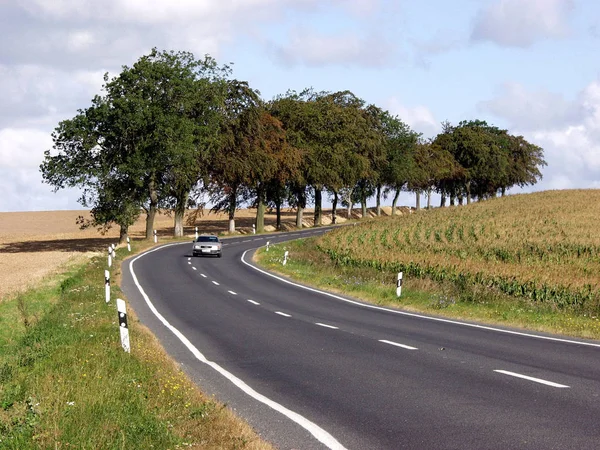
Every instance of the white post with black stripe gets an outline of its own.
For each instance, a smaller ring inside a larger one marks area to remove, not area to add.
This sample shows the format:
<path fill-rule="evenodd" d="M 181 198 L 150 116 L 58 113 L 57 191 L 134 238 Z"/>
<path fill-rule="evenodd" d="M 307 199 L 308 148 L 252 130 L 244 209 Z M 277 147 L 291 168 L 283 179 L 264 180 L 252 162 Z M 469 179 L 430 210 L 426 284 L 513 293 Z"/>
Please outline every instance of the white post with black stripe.
<path fill-rule="evenodd" d="M 112 244 L 111 249 L 111 254 L 114 260 L 115 258 L 116 260 L 116 253 L 115 248 L 116 250 L 116 245 L 114 244 Z"/>
<path fill-rule="evenodd" d="M 154 239 L 154 243 L 157 243 L 157 230 L 153 230 Z"/>
<path fill-rule="evenodd" d="M 110 272 L 107 270 L 105 270 L 105 299 L 106 303 L 109 303 L 110 299 Z"/>
<path fill-rule="evenodd" d="M 121 344 L 125 352 L 130 353 L 130 344 L 128 326 L 127 320 L 126 305 L 125 301 L 121 299 L 117 299 L 117 306 L 119 321 L 120 334 Z"/>
<path fill-rule="evenodd" d="M 131 252 L 130 238 L 128 236 L 127 238 L 127 244 L 128 252 Z"/>
<path fill-rule="evenodd" d="M 199 235 L 198 232 L 198 227 L 195 227 L 195 239 L 197 240 Z"/>
<path fill-rule="evenodd" d="M 289 255 L 289 251 L 286 250 L 284 254 L 283 265 L 285 266 L 287 264 L 287 260 Z"/>
<path fill-rule="evenodd" d="M 108 250 L 108 267 L 110 268 L 112 265 L 112 249 L 109 245 Z"/>
<path fill-rule="evenodd" d="M 269 247 L 270 243 L 271 242 L 267 241 L 266 245 L 266 249 L 267 253 L 269 251 Z"/>
<path fill-rule="evenodd" d="M 252 224 L 252 234 L 255 235 L 256 233 L 256 228 L 255 224 Z"/>
<path fill-rule="evenodd" d="M 397 278 L 397 284 L 396 293 L 397 297 L 400 297 L 401 295 L 402 285 L 403 277 L 403 273 L 401 272 L 399 272 Z"/>

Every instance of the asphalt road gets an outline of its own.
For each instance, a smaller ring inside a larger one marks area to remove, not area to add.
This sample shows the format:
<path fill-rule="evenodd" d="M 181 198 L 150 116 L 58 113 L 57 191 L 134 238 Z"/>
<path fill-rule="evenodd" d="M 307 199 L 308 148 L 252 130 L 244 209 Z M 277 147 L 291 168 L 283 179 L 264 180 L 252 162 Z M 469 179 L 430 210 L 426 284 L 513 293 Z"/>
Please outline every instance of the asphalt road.
<path fill-rule="evenodd" d="M 366 305 L 348 298 L 323 294 L 265 274 L 251 265 L 252 250 L 263 245 L 325 231 L 309 229 L 301 232 L 267 236 L 249 236 L 225 240 L 223 258 L 191 258 L 191 243 L 164 246 L 124 263 L 122 287 L 142 323 L 148 326 L 171 354 L 206 393 L 213 394 L 251 424 L 261 436 L 279 448 L 300 449 L 335 448 L 370 449 L 600 449 L 600 343 L 450 321 Z"/>

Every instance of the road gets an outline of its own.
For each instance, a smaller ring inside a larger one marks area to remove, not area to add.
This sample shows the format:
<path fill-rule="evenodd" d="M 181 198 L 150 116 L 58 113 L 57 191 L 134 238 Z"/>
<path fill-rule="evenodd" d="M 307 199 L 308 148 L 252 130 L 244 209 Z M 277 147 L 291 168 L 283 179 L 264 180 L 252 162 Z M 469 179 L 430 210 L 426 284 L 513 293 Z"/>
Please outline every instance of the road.
<path fill-rule="evenodd" d="M 282 449 L 346 448 L 351 449 L 600 449 L 600 343 L 457 322 L 368 305 L 349 298 L 318 293 L 262 272 L 251 263 L 252 250 L 260 246 L 326 231 L 310 229 L 295 233 L 266 236 L 248 236 L 226 240 L 222 258 L 190 258 L 191 243 L 165 246 L 124 263 L 122 287 L 141 322 L 150 328 L 168 351 L 204 391 L 217 397 L 253 426 L 262 437 Z"/>

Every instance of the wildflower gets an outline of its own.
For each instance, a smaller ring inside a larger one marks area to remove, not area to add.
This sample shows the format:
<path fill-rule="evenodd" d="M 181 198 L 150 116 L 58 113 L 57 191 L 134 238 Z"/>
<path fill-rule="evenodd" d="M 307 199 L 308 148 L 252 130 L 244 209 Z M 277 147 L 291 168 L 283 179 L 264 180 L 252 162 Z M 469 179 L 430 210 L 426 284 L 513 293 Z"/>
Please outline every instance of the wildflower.
<path fill-rule="evenodd" d="M 66 403 L 68 406 L 74 406 L 75 404 L 75 402 L 74 401 L 70 401 Z"/>

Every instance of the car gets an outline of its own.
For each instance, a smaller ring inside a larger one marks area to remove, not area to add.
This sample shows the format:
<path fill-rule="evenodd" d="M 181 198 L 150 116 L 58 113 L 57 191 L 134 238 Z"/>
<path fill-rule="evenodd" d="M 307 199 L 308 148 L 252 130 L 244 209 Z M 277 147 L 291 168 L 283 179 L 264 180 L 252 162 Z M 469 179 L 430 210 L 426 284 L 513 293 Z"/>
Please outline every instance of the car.
<path fill-rule="evenodd" d="M 218 237 L 214 235 L 200 235 L 193 241 L 192 252 L 192 256 L 207 255 L 215 255 L 218 257 L 222 257 L 222 244 Z"/>

